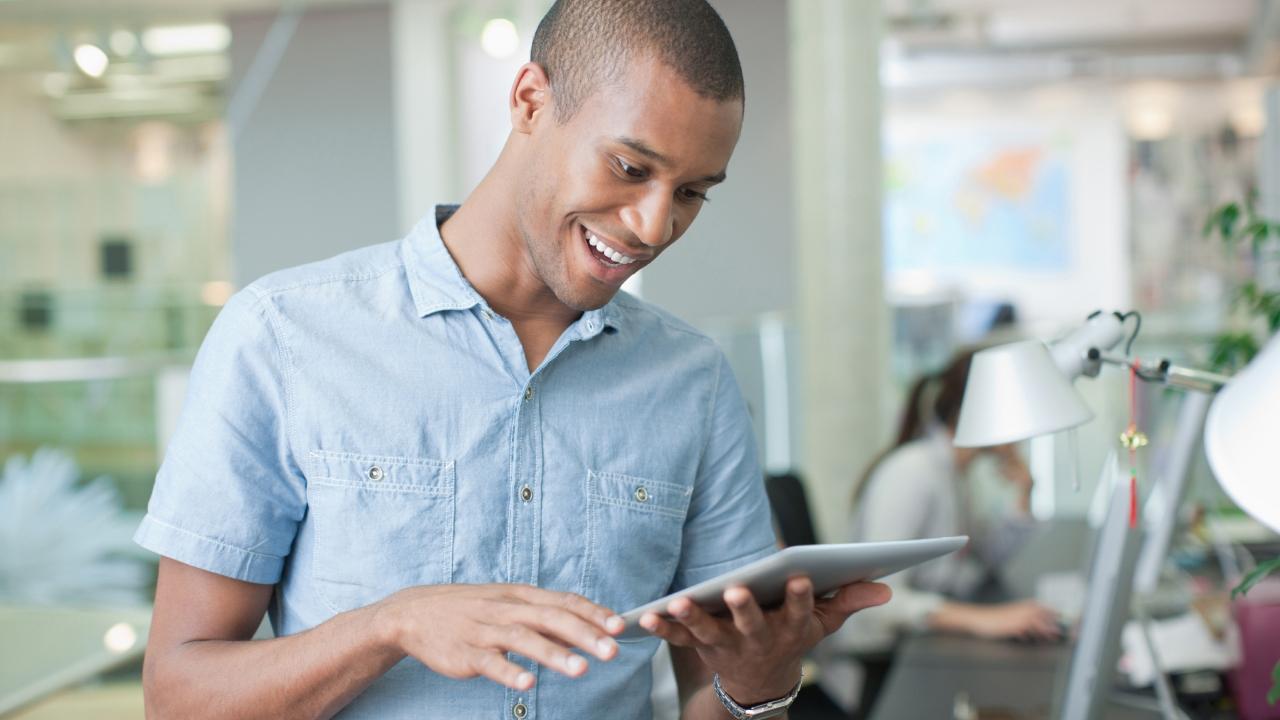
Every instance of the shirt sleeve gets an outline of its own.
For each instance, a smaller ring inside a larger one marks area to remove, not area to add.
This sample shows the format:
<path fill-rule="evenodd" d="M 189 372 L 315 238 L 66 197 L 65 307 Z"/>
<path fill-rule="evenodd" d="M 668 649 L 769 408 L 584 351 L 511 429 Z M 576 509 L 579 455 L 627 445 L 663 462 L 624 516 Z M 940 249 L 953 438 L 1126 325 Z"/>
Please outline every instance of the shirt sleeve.
<path fill-rule="evenodd" d="M 683 532 L 682 551 L 671 591 L 677 591 L 714 577 L 774 553 L 777 549 L 769 506 L 749 415 L 738 385 L 724 356 L 720 354 L 708 422 L 707 442 L 699 466 Z"/>
<path fill-rule="evenodd" d="M 142 547 L 191 566 L 247 582 L 273 584 L 278 581 L 305 508 L 305 484 L 288 439 L 289 370 L 270 306 L 251 287 L 233 296 L 217 317 L 197 356 L 178 424 L 157 476 L 145 516 L 133 539 Z"/>

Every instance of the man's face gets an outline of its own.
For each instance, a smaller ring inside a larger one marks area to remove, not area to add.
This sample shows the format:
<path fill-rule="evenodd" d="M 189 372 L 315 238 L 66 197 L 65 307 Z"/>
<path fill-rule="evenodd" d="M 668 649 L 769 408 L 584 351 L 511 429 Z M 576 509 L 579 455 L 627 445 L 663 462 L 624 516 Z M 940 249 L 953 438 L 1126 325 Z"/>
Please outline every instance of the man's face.
<path fill-rule="evenodd" d="M 564 305 L 583 311 L 606 305 L 626 279 L 653 260 L 685 232 L 699 212 L 711 187 L 721 181 L 741 129 L 742 103 L 738 100 L 723 102 L 701 97 L 674 71 L 654 59 L 633 64 L 619 83 L 603 85 L 584 101 L 575 115 L 562 126 L 548 113 L 532 131 L 526 190 L 518 200 L 521 229 L 535 273 Z"/>

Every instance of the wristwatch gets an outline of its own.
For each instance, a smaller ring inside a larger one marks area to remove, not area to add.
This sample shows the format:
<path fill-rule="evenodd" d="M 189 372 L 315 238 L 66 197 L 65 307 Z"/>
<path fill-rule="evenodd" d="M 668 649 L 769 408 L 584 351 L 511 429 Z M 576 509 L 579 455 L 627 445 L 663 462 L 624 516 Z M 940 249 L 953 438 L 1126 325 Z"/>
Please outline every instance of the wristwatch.
<path fill-rule="evenodd" d="M 725 708 L 735 720 L 757 720 L 779 717 L 786 713 L 797 697 L 803 683 L 803 673 L 796 685 L 786 696 L 749 707 L 743 708 L 725 692 L 720 681 L 720 677 L 717 672 L 713 677 L 713 688 L 716 696 Z"/>

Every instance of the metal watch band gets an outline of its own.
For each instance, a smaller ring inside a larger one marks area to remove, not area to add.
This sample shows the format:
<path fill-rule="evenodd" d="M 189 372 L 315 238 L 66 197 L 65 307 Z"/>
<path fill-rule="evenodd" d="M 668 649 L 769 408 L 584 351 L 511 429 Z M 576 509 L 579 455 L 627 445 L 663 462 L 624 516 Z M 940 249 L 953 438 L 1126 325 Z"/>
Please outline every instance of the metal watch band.
<path fill-rule="evenodd" d="M 735 720 L 759 720 L 778 717 L 785 713 L 794 702 L 803 684 L 803 672 L 796 685 L 786 696 L 746 708 L 742 707 L 725 692 L 720 681 L 720 677 L 717 672 L 713 677 L 713 688 L 717 698 Z"/>

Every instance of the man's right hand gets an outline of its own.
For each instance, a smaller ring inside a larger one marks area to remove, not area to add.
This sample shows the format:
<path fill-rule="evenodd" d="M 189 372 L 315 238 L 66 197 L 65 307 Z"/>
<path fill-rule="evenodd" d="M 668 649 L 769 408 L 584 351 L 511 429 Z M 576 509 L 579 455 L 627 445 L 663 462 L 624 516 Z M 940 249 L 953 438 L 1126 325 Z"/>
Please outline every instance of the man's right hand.
<path fill-rule="evenodd" d="M 575 647 L 605 662 L 616 656 L 618 647 L 612 636 L 623 632 L 625 622 L 610 610 L 574 594 L 544 590 L 532 586 L 500 584 L 480 585 L 454 584 L 405 588 L 376 604 L 377 622 L 386 641 L 440 674 L 457 680 L 483 676 L 517 691 L 532 688 L 535 677 L 525 669 L 509 661 L 505 655 L 511 651 L 572 678 L 587 672 L 587 660 L 570 650 Z"/>

